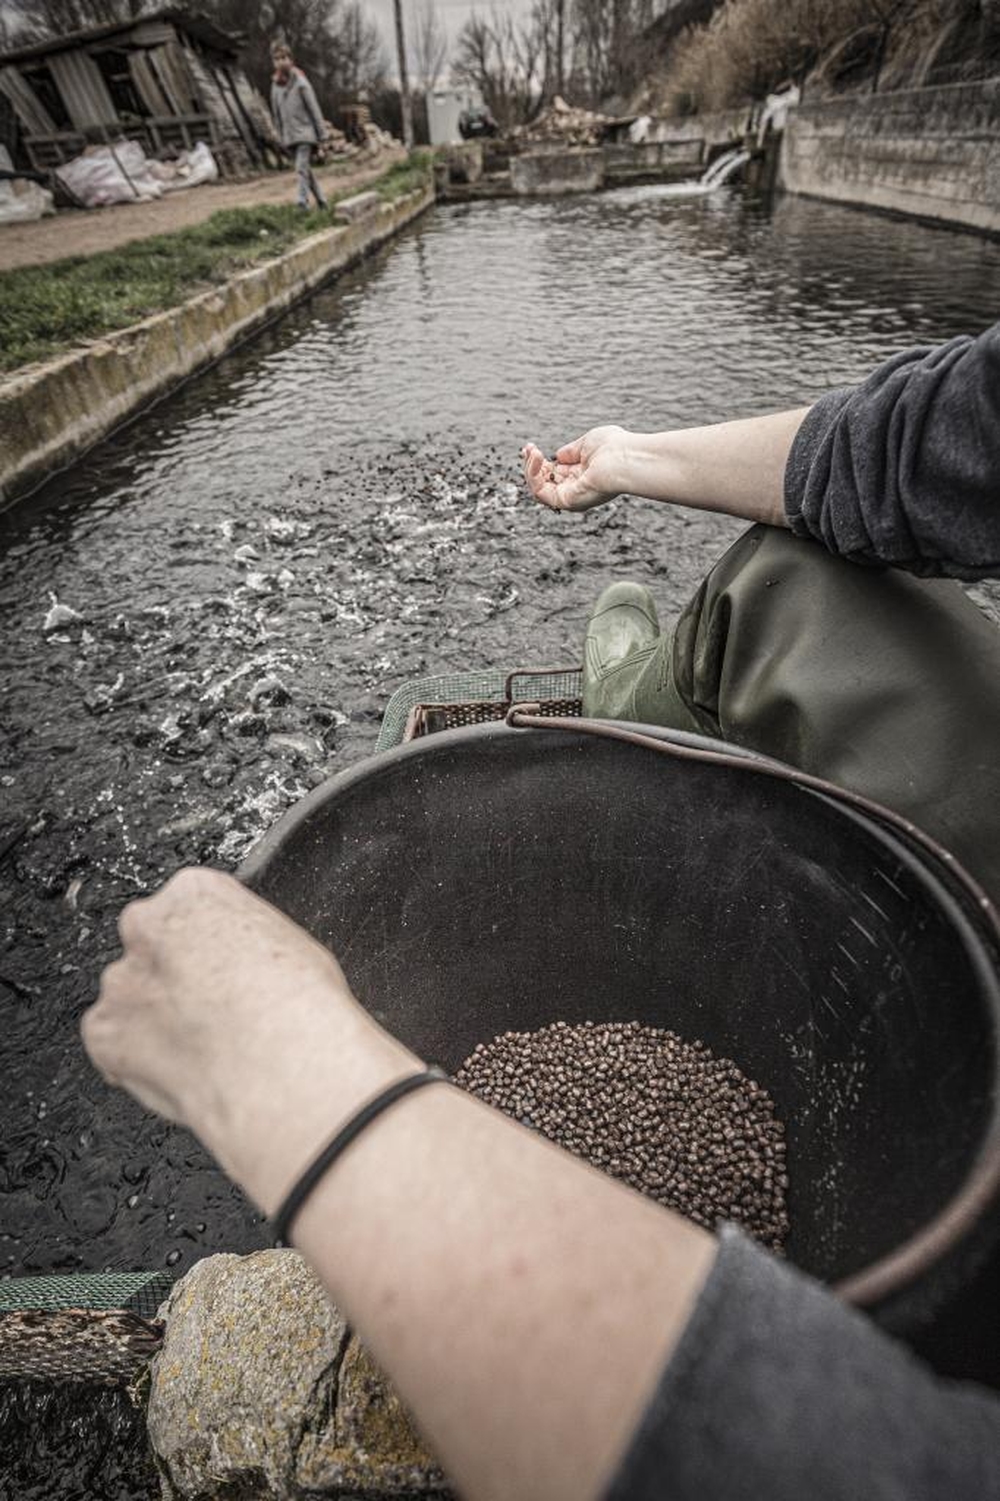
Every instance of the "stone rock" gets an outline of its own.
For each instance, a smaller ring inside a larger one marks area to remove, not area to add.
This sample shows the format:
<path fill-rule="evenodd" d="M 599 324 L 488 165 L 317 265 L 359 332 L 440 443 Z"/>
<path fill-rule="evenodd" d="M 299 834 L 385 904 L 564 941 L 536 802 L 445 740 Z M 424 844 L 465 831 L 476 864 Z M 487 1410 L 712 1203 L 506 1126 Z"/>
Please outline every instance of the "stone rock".
<path fill-rule="evenodd" d="M 339 1367 L 347 1340 L 346 1327 L 301 1256 L 289 1251 L 264 1251 L 245 1257 L 226 1254 L 203 1259 L 178 1283 L 161 1313 L 167 1319 L 164 1343 L 152 1365 L 148 1415 L 149 1438 L 162 1467 L 164 1498 L 208 1498 L 230 1489 L 243 1498 L 295 1497 L 294 1469 L 301 1438 L 314 1416 L 332 1407 Z"/>
<path fill-rule="evenodd" d="M 447 1495 L 445 1477 L 427 1451 L 404 1406 L 361 1342 L 352 1334 L 340 1368 L 336 1406 L 330 1421 L 317 1432 L 307 1431 L 298 1452 L 295 1479 L 305 1494 L 339 1494 L 343 1490 L 389 1496 Z"/>
<path fill-rule="evenodd" d="M 160 1314 L 167 1320 L 163 1344 L 152 1364 L 147 1416 L 150 1440 L 160 1466 L 163 1501 L 209 1501 L 226 1494 L 247 1501 L 315 1501 L 319 1496 L 448 1496 L 443 1476 L 425 1449 L 398 1397 L 329 1301 L 305 1261 L 296 1252 L 272 1250 L 246 1256 L 216 1255 L 201 1261 L 177 1284 Z"/>

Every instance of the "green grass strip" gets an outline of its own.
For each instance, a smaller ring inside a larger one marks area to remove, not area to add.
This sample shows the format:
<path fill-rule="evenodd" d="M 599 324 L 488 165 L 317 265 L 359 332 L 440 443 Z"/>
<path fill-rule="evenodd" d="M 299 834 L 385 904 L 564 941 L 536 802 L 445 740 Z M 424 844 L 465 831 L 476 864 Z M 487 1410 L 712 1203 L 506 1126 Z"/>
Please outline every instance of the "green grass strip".
<path fill-rule="evenodd" d="M 306 236 L 331 227 L 332 215 L 324 210 L 302 211 L 292 204 L 222 209 L 198 225 L 138 240 L 113 250 L 0 272 L 0 370 L 7 372 L 66 351 L 79 342 L 94 339 L 182 303 L 203 288 L 223 282 L 237 272 L 280 255 Z M 428 182 L 431 156 L 415 152 L 408 161 L 398 163 L 367 187 L 391 202 Z M 332 204 L 361 190 L 356 186 L 329 197 Z"/>

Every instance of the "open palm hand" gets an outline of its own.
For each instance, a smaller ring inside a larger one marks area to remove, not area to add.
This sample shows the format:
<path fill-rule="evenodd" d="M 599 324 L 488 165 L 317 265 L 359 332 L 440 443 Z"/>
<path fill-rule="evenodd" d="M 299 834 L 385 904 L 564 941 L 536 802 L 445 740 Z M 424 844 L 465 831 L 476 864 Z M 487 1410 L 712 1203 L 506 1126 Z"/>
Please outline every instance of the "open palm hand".
<path fill-rule="evenodd" d="M 627 435 L 623 428 L 608 425 L 592 429 L 581 437 L 564 445 L 557 450 L 554 460 L 548 460 L 535 444 L 527 443 L 522 451 L 525 479 L 534 497 L 541 503 L 555 510 L 584 511 L 608 502 L 621 492 L 625 463 L 625 442 Z"/>

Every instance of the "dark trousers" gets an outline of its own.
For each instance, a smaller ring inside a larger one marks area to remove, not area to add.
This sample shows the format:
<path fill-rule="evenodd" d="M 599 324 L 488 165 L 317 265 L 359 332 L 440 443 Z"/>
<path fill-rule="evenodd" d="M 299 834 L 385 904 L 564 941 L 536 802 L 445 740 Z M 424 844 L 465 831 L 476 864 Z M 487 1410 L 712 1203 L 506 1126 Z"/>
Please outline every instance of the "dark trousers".
<path fill-rule="evenodd" d="M 995 899 L 1000 899 L 1000 634 L 955 583 L 855 565 L 774 527 L 754 526 L 736 542 L 709 573 L 672 633 L 630 656 L 585 695 L 584 713 L 695 731 L 758 750 L 873 798 L 905 815 L 950 848 Z"/>
<path fill-rule="evenodd" d="M 318 207 L 322 208 L 326 207 L 326 201 L 312 167 L 312 145 L 308 143 L 299 143 L 294 148 L 294 156 L 297 175 L 297 201 L 300 208 L 308 208 L 310 191 L 315 198 Z"/>

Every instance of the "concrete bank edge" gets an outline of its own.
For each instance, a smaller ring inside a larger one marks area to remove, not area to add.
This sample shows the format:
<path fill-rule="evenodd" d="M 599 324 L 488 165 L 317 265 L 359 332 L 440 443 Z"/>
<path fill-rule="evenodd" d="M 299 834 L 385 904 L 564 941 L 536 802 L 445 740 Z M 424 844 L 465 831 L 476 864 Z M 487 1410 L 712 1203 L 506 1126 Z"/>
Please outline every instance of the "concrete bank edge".
<path fill-rule="evenodd" d="M 779 179 L 779 189 L 789 196 L 883 215 L 891 219 L 905 219 L 932 228 L 972 233 L 989 240 L 1000 239 L 1000 210 L 981 209 L 962 204 L 955 207 L 939 204 L 910 193 L 904 188 L 896 190 L 877 187 L 840 188 L 836 187 L 826 190 L 816 184 L 800 187 Z"/>
<path fill-rule="evenodd" d="M 367 218 L 309 236 L 278 258 L 245 271 L 178 306 L 52 360 L 29 367 L 0 382 L 0 511 L 8 508 L 128 420 L 232 349 L 237 343 L 391 238 L 434 203 L 434 188 L 429 184 L 377 209 Z"/>

